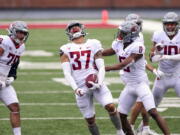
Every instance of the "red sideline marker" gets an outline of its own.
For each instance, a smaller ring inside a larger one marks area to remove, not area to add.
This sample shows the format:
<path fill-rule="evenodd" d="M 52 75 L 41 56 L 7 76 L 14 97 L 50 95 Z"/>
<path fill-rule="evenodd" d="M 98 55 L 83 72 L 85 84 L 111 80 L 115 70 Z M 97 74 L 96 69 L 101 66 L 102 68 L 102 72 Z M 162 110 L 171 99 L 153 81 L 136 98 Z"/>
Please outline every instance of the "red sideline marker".
<path fill-rule="evenodd" d="M 102 19 L 102 24 L 107 24 L 107 22 L 109 19 L 109 14 L 107 10 L 102 10 L 102 15 L 101 13 L 102 16 L 101 21 Z"/>
<path fill-rule="evenodd" d="M 41 24 L 37 23 L 39 24 L 32 23 L 34 24 L 29 23 L 28 26 L 30 29 L 59 29 L 57 28 L 62 29 L 66 28 L 66 25 L 68 24 L 57 24 L 59 23 L 55 24 L 51 23 L 47 24 L 42 24 L 44 23 Z M 102 23 L 85 23 L 86 28 L 116 28 L 117 26 L 112 24 Z M 0 29 L 7 29 L 9 26 L 9 24 L 0 24 Z"/>

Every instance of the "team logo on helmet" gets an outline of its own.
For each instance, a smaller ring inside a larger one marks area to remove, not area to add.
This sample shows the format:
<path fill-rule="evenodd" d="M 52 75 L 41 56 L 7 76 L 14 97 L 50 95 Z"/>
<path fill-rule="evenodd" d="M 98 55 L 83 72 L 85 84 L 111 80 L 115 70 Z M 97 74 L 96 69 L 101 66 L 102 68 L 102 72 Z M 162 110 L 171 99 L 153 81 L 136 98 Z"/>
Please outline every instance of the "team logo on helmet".
<path fill-rule="evenodd" d="M 170 12 L 166 13 L 162 20 L 163 24 L 163 28 L 166 33 L 168 36 L 172 36 L 176 34 L 178 32 L 179 26 L 179 19 L 178 15 L 174 12 Z M 171 25 L 169 24 L 174 25 L 169 27 L 168 28 L 168 24 Z"/>
<path fill-rule="evenodd" d="M 78 22 L 71 22 L 73 23 L 69 23 L 66 28 L 66 33 L 68 36 L 70 41 L 71 40 L 78 38 L 82 36 L 85 36 L 86 34 L 84 31 L 84 25 Z"/>
<path fill-rule="evenodd" d="M 118 36 L 117 34 L 117 39 L 123 42 L 124 43 L 131 43 L 133 41 L 139 36 L 140 28 L 134 21 L 126 21 L 122 23 L 119 27 Z"/>
<path fill-rule="evenodd" d="M 125 21 L 133 21 L 137 24 L 139 25 L 141 32 L 142 30 L 142 24 L 143 20 L 142 19 L 139 15 L 132 13 L 133 14 L 129 14 L 125 19 Z"/>
<path fill-rule="evenodd" d="M 26 42 L 27 39 L 29 35 L 28 28 L 26 23 L 22 21 L 16 21 L 14 22 L 9 25 L 8 32 L 10 37 L 18 44 L 22 43 L 23 41 L 23 43 Z M 25 33 L 23 34 L 25 35 L 23 39 L 19 39 L 17 36 L 17 32 Z"/>

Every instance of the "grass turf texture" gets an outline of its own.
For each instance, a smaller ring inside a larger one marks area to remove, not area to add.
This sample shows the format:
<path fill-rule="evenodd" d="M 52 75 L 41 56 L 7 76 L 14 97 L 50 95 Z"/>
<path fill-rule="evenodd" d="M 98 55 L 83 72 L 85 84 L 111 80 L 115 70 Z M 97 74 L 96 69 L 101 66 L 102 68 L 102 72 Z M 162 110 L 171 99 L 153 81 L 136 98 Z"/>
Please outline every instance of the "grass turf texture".
<path fill-rule="evenodd" d="M 75 103 L 74 95 L 70 87 L 61 84 L 56 82 L 52 81 L 52 78 L 59 77 L 63 77 L 62 70 L 22 70 L 18 69 L 18 79 L 13 84 L 17 92 L 21 92 L 32 91 L 30 92 L 43 91 L 45 92 L 50 91 L 68 91 L 71 93 L 56 93 L 27 94 L 19 93 L 18 96 L 21 104 L 22 103 Z M 68 119 L 46 120 L 40 120 L 22 120 L 22 134 L 31 135 L 88 135 L 89 133 L 84 120 L 82 119 Z M 36 57 L 26 56 L 22 57 L 22 61 L 39 62 L 59 62 L 59 57 L 58 50 L 60 46 L 68 42 L 67 38 L 63 29 L 36 29 L 34 30 L 30 30 L 30 35 L 26 45 L 26 50 L 43 50 L 54 53 L 54 55 L 50 57 Z M 51 117 L 58 118 L 69 118 L 67 117 L 83 118 L 79 111 L 76 105 L 68 105 L 64 106 L 56 105 L 46 105 L 42 106 L 38 105 L 21 105 L 21 114 L 22 118 L 47 118 Z M 117 31 L 116 29 L 87 29 L 88 34 L 86 38 L 95 38 L 100 40 L 104 48 L 109 48 L 114 38 Z M 111 123 L 109 119 L 97 119 L 97 123 L 102 134 L 115 134 L 115 130 Z M 179 124 L 180 118 L 175 118 L 169 119 L 168 117 L 167 122 L 172 133 L 180 133 Z M 5 120 L 0 120 L 0 135 L 11 135 L 11 129 L 9 121 Z M 180 112 L 180 108 L 170 108 L 161 114 L 164 116 L 179 116 Z M 146 48 L 146 54 L 147 58 L 150 50 L 151 44 L 151 33 L 144 33 L 145 42 Z M 104 117 L 108 118 L 108 115 L 104 109 L 100 105 L 96 105 L 96 117 Z M 0 106 L 0 118 L 8 118 L 9 116 L 7 108 L 3 106 Z M 119 90 L 119 92 L 123 89 L 123 85 L 119 84 L 113 84 L 108 87 L 112 90 Z M 112 64 L 117 62 L 115 56 L 105 58 L 105 64 Z M 151 120 L 151 127 L 158 132 L 161 133 L 157 126 L 153 120 Z M 118 73 L 107 73 L 106 76 L 109 77 L 118 77 Z M 167 97 L 175 97 L 175 93 L 171 91 L 166 94 Z M 148 71 L 148 76 L 153 83 L 154 76 Z M 118 98 L 119 94 L 118 92 L 112 92 L 114 98 Z M 0 30 L 0 34 L 6 34 L 6 31 Z M 136 124 L 138 124 L 140 119 L 138 119 Z"/>

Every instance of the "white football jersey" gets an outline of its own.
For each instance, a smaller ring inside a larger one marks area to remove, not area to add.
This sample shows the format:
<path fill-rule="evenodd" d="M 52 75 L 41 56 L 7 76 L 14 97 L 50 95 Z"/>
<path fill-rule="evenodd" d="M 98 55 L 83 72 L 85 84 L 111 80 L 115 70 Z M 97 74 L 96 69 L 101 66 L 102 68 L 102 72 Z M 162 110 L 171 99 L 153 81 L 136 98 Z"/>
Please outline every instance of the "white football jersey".
<path fill-rule="evenodd" d="M 144 45 L 144 37 L 141 31 L 139 34 L 139 38 L 137 38 L 138 41 L 143 43 Z"/>
<path fill-rule="evenodd" d="M 79 88 L 85 84 L 85 78 L 90 74 L 92 74 L 97 73 L 97 69 L 95 65 L 95 62 L 94 57 L 97 52 L 101 50 L 102 50 L 102 46 L 100 42 L 101 41 L 99 41 L 95 39 L 88 39 L 85 43 L 81 44 L 76 44 L 72 42 L 64 45 L 61 47 L 60 48 L 68 57 L 70 62 L 71 68 L 71 73 L 75 81 Z"/>
<path fill-rule="evenodd" d="M 11 67 L 13 63 L 17 62 L 20 57 L 25 50 L 25 45 L 23 44 L 19 46 L 15 46 L 15 45 L 9 36 L 5 35 L 0 35 L 0 47 L 4 49 L 4 52 L 2 56 L 0 56 L 0 74 L 4 76 L 7 76 L 9 73 Z"/>
<path fill-rule="evenodd" d="M 169 38 L 164 31 L 157 31 L 155 32 L 154 33 L 152 39 L 153 42 L 160 43 L 164 46 L 163 50 L 159 53 L 161 54 L 168 55 L 174 55 L 180 53 L 179 51 L 180 49 L 180 31 L 178 31 L 178 32 L 172 40 L 170 39 Z M 179 73 L 178 69 L 179 70 L 180 68 L 180 61 L 167 60 L 163 60 L 159 62 L 159 69 L 164 72 L 166 73 L 170 73 L 171 74 L 175 72 L 177 72 Z"/>
<path fill-rule="evenodd" d="M 144 81 L 148 81 L 147 75 L 145 71 L 146 59 L 145 61 L 144 55 L 145 51 L 145 47 L 143 43 L 141 42 L 139 38 L 138 37 L 135 41 L 124 49 L 123 50 L 123 45 L 122 43 L 118 41 L 114 41 L 112 44 L 112 48 L 116 53 L 117 57 L 119 61 L 120 62 L 121 62 L 128 57 L 133 53 L 138 54 L 143 54 L 143 57 L 141 58 L 137 61 L 131 65 L 123 69 L 123 74 L 121 74 L 121 76 L 122 80 L 126 83 L 134 83 Z"/>

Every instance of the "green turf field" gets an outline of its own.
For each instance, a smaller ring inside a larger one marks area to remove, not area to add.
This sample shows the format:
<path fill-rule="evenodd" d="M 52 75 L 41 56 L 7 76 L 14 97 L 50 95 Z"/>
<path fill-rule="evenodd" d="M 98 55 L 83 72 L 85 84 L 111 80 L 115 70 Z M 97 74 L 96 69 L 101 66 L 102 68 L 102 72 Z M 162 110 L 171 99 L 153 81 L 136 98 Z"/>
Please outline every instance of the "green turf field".
<path fill-rule="evenodd" d="M 75 100 L 74 95 L 70 87 L 56 82 L 51 79 L 54 78 L 63 78 L 62 70 L 40 69 L 18 69 L 18 77 L 15 83 L 13 84 L 18 94 L 21 105 L 22 129 L 22 135 L 89 135 L 88 128 L 87 130 L 86 124 L 81 115 L 78 109 L 75 104 Z M 35 30 L 31 30 L 29 38 L 25 48 L 28 50 L 42 50 L 53 53 L 53 56 L 43 57 L 23 56 L 21 60 L 31 62 L 59 62 L 59 58 L 58 51 L 59 47 L 64 44 L 68 41 L 65 34 L 64 30 L 60 29 L 37 29 Z M 114 38 L 117 29 L 88 29 L 88 38 L 94 38 L 99 39 L 102 43 L 104 48 L 111 47 L 111 43 Z M 115 130 L 108 118 L 108 115 L 105 111 L 100 105 L 96 105 L 96 111 L 97 123 L 99 126 L 100 131 L 102 135 L 115 134 Z M 179 129 L 180 119 L 180 108 L 170 107 L 165 111 L 161 113 L 166 119 L 172 133 L 180 133 L 180 127 Z M 7 108 L 2 105 L 0 107 L 0 135 L 11 135 L 11 129 L 9 121 L 7 119 L 9 115 Z M 109 87 L 113 94 L 114 98 L 118 98 L 120 92 L 123 88 L 123 84 L 113 83 L 109 85 Z M 144 33 L 145 39 L 146 49 L 146 53 L 147 57 L 151 44 L 150 40 L 151 38 L 151 33 Z M 116 63 L 116 57 L 105 58 L 105 63 L 107 64 Z M 157 131 L 157 132 L 161 133 L 157 126 L 153 120 L 151 120 L 151 125 L 152 129 Z M 118 77 L 118 73 L 107 73 L 105 77 Z M 176 97 L 175 93 L 171 91 L 166 94 L 167 97 Z M 151 82 L 153 82 L 154 77 L 149 71 L 148 74 Z M 1 30 L 2 35 L 7 31 Z M 138 125 L 140 119 L 138 119 L 137 124 Z"/>

